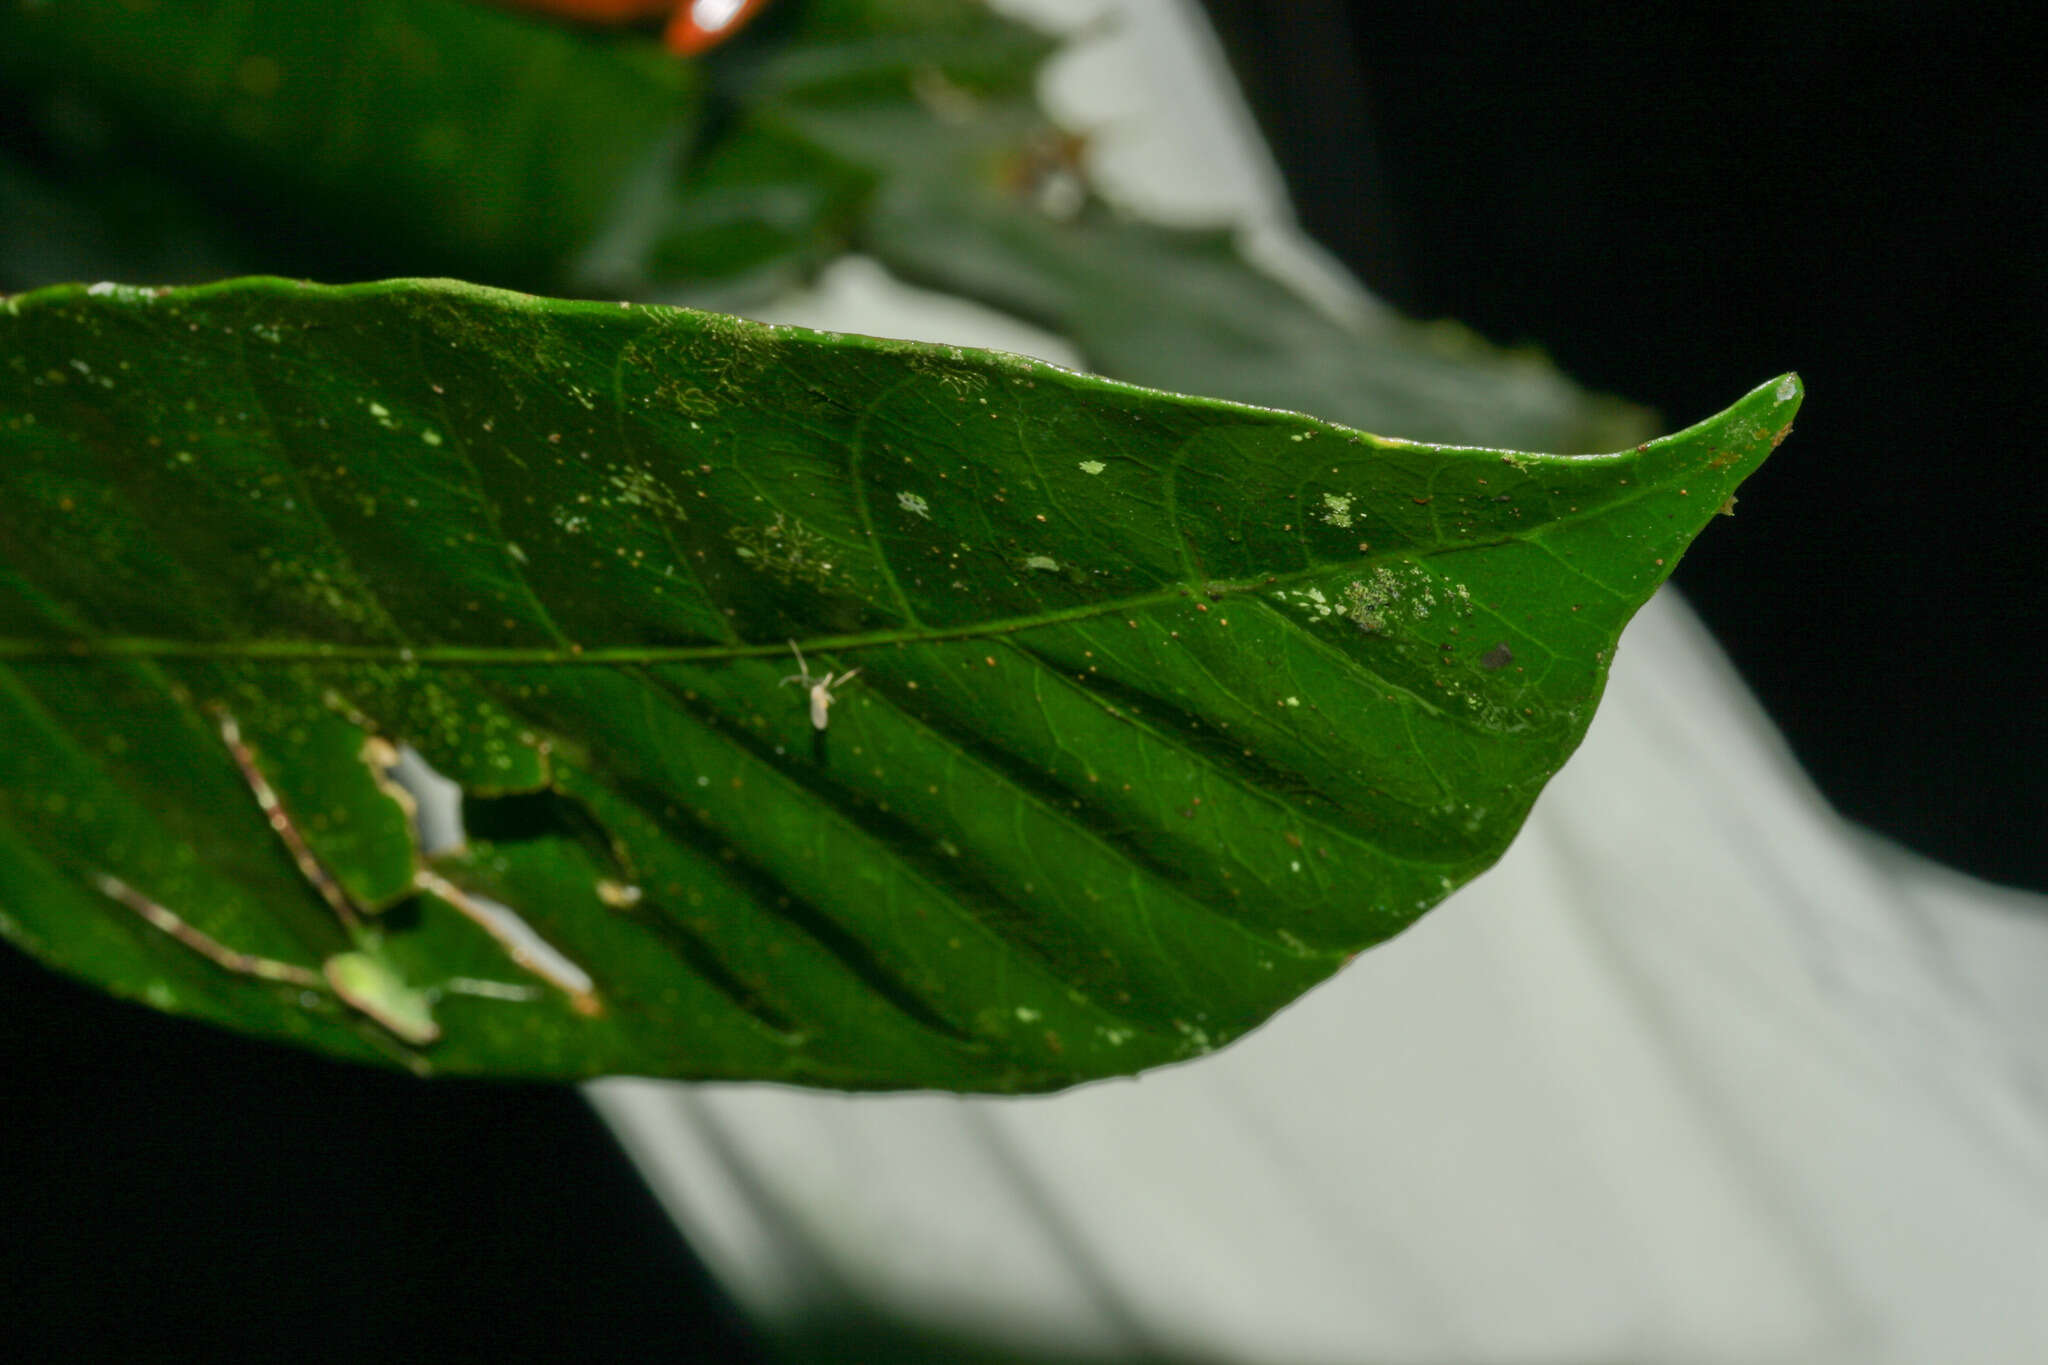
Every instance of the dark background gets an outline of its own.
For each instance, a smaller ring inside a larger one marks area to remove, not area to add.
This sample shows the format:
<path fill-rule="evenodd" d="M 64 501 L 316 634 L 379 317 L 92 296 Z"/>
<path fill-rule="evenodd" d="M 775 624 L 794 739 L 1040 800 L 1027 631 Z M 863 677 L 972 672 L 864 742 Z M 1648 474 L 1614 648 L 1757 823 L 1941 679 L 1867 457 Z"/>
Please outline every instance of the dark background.
<path fill-rule="evenodd" d="M 1691 423 L 1783 369 L 1801 369 L 1811 393 L 1797 433 L 1679 569 L 1679 580 L 1837 808 L 1930 854 L 1998 881 L 2048 888 L 2044 654 L 2033 633 L 2044 492 L 2030 410 L 2043 391 L 2043 116 L 2018 33 L 1932 4 L 1445 5 L 1205 0 L 1281 158 L 1308 229 L 1407 312 L 1461 318 L 1500 342 L 1537 342 L 1573 375 Z M 0 1321 L 27 1357 L 747 1359 L 741 1331 L 573 1090 L 412 1081 L 293 1055 L 106 1000 L 0 952 L 0 1069 L 8 1090 L 0 1136 Z"/>
<path fill-rule="evenodd" d="M 1293 188 L 1303 225 L 1406 313 L 1457 318 L 1502 343 L 1536 342 L 1579 381 L 1657 407 L 1674 427 L 1704 418 L 1779 371 L 1799 369 L 1809 389 L 1796 434 L 1743 490 L 1738 516 L 1705 534 L 1675 576 L 1832 803 L 1846 815 L 1959 868 L 2012 885 L 2048 890 L 2048 654 L 2038 634 L 2047 496 L 2036 429 L 2048 371 L 2048 111 L 2021 6 L 1960 7 L 1894 1 L 1634 5 L 1205 0 Z"/>

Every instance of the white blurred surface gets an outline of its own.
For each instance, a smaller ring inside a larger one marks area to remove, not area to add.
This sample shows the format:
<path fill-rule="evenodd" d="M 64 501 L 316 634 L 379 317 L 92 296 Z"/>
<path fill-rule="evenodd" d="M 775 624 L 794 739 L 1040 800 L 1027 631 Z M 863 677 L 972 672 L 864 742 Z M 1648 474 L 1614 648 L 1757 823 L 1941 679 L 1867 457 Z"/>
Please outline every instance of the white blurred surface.
<path fill-rule="evenodd" d="M 2048 905 L 1952 876 L 1851 831 L 1823 808 L 1687 610 L 1662 596 L 1631 627 L 1593 731 L 1498 868 L 1243 1042 L 1199 1063 L 1047 1098 L 849 1097 L 770 1089 L 607 1082 L 592 1091 L 693 1241 L 743 1303 L 764 1320 L 862 1308 L 1047 1349 L 1151 1350 L 1199 1361 L 2036 1361 L 2048 1357 L 2048 1145 L 2038 983 L 2048 978 Z"/>
<path fill-rule="evenodd" d="M 1946 873 L 1847 827 L 1826 809 L 1693 616 L 1667 592 L 1628 631 L 1590 735 L 1498 868 L 1239 1044 L 1201 1062 L 1047 1098 L 854 1097 L 757 1087 L 604 1082 L 589 1091 L 703 1258 L 764 1328 L 863 1313 L 1072 1357 L 1154 1356 L 1201 1362 L 2034 1362 L 2048 1358 L 2048 903 Z M 1005 9 L 1109 14 L 1048 77 L 1048 102 L 1105 146 L 1096 166 L 1129 202 L 1174 219 L 1227 217 L 1281 241 L 1287 213 L 1199 21 L 1174 0 L 1001 0 Z M 850 261 L 776 314 L 781 321 L 1017 349 L 1072 363 L 1061 343 L 977 308 L 904 291 L 870 263 Z"/>

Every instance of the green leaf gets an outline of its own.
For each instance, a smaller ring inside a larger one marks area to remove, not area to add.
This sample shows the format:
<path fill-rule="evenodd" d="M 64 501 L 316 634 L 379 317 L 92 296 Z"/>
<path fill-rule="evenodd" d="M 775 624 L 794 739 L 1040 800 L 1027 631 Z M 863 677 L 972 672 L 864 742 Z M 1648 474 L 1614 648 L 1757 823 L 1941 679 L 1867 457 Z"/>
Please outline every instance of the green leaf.
<path fill-rule="evenodd" d="M 1444 442 L 1578 449 L 1635 443 L 1650 432 L 1649 415 L 1635 406 L 1582 392 L 1536 353 L 1501 351 L 1454 323 L 1418 324 L 1376 305 L 1342 321 L 1245 259 L 1231 231 L 1173 228 L 1137 220 L 1096 197 L 1087 177 L 1087 143 L 1050 125 L 1021 81 L 951 85 L 960 68 L 932 52 L 936 67 L 897 75 L 892 96 L 849 97 L 839 82 L 819 79 L 817 53 L 792 45 L 763 52 L 744 85 L 746 120 L 725 136 L 728 149 L 759 135 L 799 141 L 840 165 L 863 167 L 877 186 L 852 229 L 854 244 L 909 280 L 985 302 L 1043 325 L 1080 346 L 1090 368 L 1128 381 L 1302 411 Z M 872 81 L 887 90 L 887 54 L 854 48 L 873 63 Z"/>
<path fill-rule="evenodd" d="M 139 6 L 124 0 L 69 0 L 60 5 L 0 4 L 0 80 L 31 95 L 50 141 L 77 143 L 76 124 L 138 142 L 151 169 L 167 167 L 264 237 L 272 261 L 349 276 L 401 268 L 461 270 L 465 275 L 527 280 L 554 278 L 608 223 L 630 185 L 671 176 L 696 139 L 703 105 L 703 69 L 671 58 L 652 42 L 618 42 L 471 0 L 191 0 Z"/>
<path fill-rule="evenodd" d="M 767 327 L 690 311 L 534 300 L 441 281 L 322 288 L 263 279 L 182 291 L 58 288 L 0 303 L 0 928 L 49 963 L 151 1003 L 350 1056 L 470 1073 L 748 1077 L 853 1087 L 1041 1090 L 1193 1056 L 1235 1038 L 1495 861 L 1588 724 L 1617 635 L 1697 533 L 1785 432 L 1801 391 L 1789 376 L 1679 435 L 1606 457 L 1527 455 L 1389 441 L 1307 417 L 1143 390 L 1004 355 Z M 426 865 L 384 771 L 402 742 L 464 788 L 470 843 Z M 308 846 L 302 860 L 267 825 L 266 783 Z M 829 728 L 815 729 L 809 682 L 856 669 L 830 686 Z"/>
<path fill-rule="evenodd" d="M 810 0 L 782 5 L 736 44 L 703 61 L 679 61 L 642 29 L 589 28 L 479 0 L 191 0 L 139 6 L 126 0 L 69 0 L 62 5 L 0 4 L 0 109 L 33 128 L 75 188 L 88 192 L 117 153 L 151 173 L 169 170 L 239 221 L 264 267 L 345 278 L 430 268 L 506 284 L 611 294 L 682 282 L 757 297 L 838 252 L 872 188 L 872 168 L 847 162 L 749 112 L 762 48 L 779 48 L 812 89 L 916 109 L 915 82 L 940 76 L 963 89 L 1026 93 L 1050 40 L 969 0 Z"/>
<path fill-rule="evenodd" d="M 677 297 L 741 310 L 854 246 L 907 278 L 1005 307 L 1076 341 L 1092 368 L 1130 381 L 1318 413 L 1344 422 L 1444 441 L 1578 450 L 1634 443 L 1650 430 L 1641 410 L 1582 393 L 1537 356 L 1500 352 L 1452 324 L 1421 326 L 1381 311 L 1344 326 L 1246 262 L 1227 235 L 1135 223 L 1087 194 L 1085 156 L 1037 110 L 1032 92 L 1049 40 L 968 0 L 788 0 L 707 62 L 678 63 L 639 31 L 580 29 L 473 0 L 196 0 L 138 8 L 124 0 L 68 0 L 64 5 L 0 6 L 0 78 L 30 94 L 46 141 L 63 145 L 73 124 L 107 125 L 134 146 L 126 159 L 153 173 L 168 165 L 228 209 L 251 244 L 245 268 L 348 279 L 444 270 L 472 280 L 557 293 Z M 108 183 L 110 155 L 102 149 L 69 167 L 75 193 Z M 201 271 L 53 275 L 189 280 Z M 1050 184 L 1082 195 L 1061 213 Z M 0 278 L 38 252 L 0 258 Z"/>

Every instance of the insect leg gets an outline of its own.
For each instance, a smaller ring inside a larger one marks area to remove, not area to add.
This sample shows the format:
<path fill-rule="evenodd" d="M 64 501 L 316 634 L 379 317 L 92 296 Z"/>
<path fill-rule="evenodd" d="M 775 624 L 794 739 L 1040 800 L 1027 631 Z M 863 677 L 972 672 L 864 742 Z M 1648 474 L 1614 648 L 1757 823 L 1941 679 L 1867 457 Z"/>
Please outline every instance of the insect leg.
<path fill-rule="evenodd" d="M 313 852 L 258 765 L 231 712 L 217 704 L 209 708 L 216 721 L 222 739 L 270 825 L 287 848 L 305 879 L 313 885 L 352 936 L 362 929 L 362 913 Z"/>
<path fill-rule="evenodd" d="M 813 686 L 813 681 L 796 641 L 792 638 L 789 643 L 798 664 L 799 674 L 787 676 L 781 679 L 780 685 L 785 686 L 796 683 L 808 688 Z"/>
<path fill-rule="evenodd" d="M 589 974 L 540 935 L 511 909 L 472 894 L 430 870 L 422 869 L 415 873 L 414 886 L 436 897 L 466 917 L 496 941 L 513 963 L 561 990 L 578 1013 L 593 1017 L 602 1013 L 602 1004 L 595 992 L 595 984 Z"/>
<path fill-rule="evenodd" d="M 104 894 L 130 908 L 151 925 L 230 972 L 325 991 L 329 984 L 320 972 L 294 964 L 235 951 L 186 922 L 182 918 L 119 879 L 104 873 L 93 875 L 94 885 Z"/>

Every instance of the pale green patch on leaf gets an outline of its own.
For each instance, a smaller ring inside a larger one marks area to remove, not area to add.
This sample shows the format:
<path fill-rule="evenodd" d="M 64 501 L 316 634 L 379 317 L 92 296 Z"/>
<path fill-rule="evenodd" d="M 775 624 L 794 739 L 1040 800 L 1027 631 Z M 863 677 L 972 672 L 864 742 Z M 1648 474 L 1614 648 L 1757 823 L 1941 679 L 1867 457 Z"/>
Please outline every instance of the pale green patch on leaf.
<path fill-rule="evenodd" d="M 340 998 L 388 1030 L 402 1042 L 416 1046 L 430 1045 L 441 1036 L 427 995 L 408 986 L 382 959 L 365 951 L 347 951 L 328 958 L 323 965 L 324 976 Z"/>

